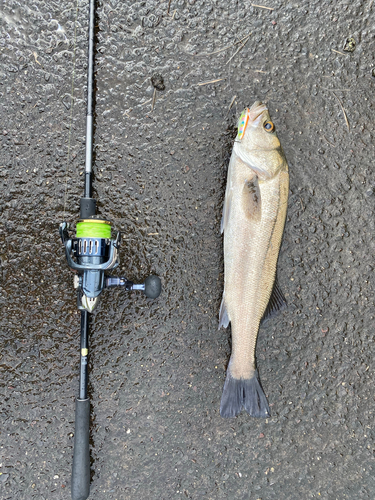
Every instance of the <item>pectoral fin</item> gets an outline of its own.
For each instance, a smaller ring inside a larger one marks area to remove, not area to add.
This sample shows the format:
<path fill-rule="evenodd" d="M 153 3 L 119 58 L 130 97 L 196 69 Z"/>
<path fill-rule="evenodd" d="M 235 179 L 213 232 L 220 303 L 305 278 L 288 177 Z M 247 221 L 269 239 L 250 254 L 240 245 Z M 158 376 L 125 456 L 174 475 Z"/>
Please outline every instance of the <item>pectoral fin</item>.
<path fill-rule="evenodd" d="M 249 219 L 256 220 L 260 220 L 261 216 L 261 195 L 259 186 L 258 177 L 254 175 L 250 180 L 246 180 L 242 192 L 242 206 L 243 210 Z"/>

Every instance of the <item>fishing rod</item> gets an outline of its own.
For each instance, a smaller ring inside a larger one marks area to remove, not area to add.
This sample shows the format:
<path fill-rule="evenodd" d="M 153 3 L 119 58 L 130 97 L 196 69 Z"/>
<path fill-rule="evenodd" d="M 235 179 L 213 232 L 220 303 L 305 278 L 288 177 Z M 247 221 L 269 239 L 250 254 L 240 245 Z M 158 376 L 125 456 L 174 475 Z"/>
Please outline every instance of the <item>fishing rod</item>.
<path fill-rule="evenodd" d="M 89 0 L 88 72 L 87 87 L 86 155 L 85 164 L 84 193 L 80 201 L 80 218 L 76 225 L 76 238 L 69 236 L 69 225 L 66 221 L 60 224 L 59 230 L 69 267 L 76 272 L 74 279 L 74 286 L 77 290 L 77 306 L 81 313 L 80 366 L 79 393 L 76 403 L 74 443 L 74 449 L 72 470 L 71 495 L 73 500 L 84 500 L 88 498 L 90 490 L 90 464 L 89 441 L 90 403 L 88 396 L 88 358 L 89 316 L 97 304 L 99 296 L 104 289 L 114 287 L 124 287 L 126 291 L 135 290 L 142 290 L 147 297 L 153 299 L 159 296 L 161 289 L 161 280 L 156 276 L 148 276 L 143 284 L 135 284 L 124 277 L 118 277 L 106 276 L 106 272 L 118 266 L 119 262 L 118 251 L 121 240 L 120 231 L 113 239 L 111 233 L 111 223 L 105 219 L 96 216 L 96 201 L 92 196 L 93 131 L 94 36 L 95 18 L 95 0 Z"/>

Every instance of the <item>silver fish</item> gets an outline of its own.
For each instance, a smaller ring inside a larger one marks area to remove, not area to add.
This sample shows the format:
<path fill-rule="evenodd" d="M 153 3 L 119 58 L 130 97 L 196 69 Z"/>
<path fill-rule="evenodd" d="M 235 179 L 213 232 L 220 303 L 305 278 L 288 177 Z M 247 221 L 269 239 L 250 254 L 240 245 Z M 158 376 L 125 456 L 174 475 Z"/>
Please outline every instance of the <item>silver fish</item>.
<path fill-rule="evenodd" d="M 285 299 L 275 280 L 278 256 L 286 217 L 289 185 L 288 165 L 265 104 L 257 100 L 250 109 L 246 109 L 240 117 L 238 134 L 234 146 L 229 166 L 221 229 L 224 234 L 224 290 L 219 317 L 219 327 L 227 327 L 231 322 L 232 342 L 232 351 L 221 401 L 220 411 L 221 417 L 234 417 L 241 412 L 242 407 L 253 417 L 266 417 L 270 414 L 267 400 L 260 383 L 255 360 L 255 349 L 258 332 L 261 321 L 286 305 Z"/>

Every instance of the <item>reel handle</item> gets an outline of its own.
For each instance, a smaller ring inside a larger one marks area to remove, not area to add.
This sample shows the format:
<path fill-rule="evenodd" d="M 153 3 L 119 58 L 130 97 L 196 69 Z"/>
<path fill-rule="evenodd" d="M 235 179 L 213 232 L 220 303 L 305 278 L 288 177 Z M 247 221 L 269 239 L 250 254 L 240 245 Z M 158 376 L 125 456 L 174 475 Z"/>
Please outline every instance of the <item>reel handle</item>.
<path fill-rule="evenodd" d="M 105 277 L 105 287 L 108 288 L 120 286 L 124 286 L 127 291 L 135 290 L 139 290 L 143 291 L 145 295 L 149 298 L 154 299 L 160 295 L 161 291 L 161 281 L 159 277 L 155 275 L 151 275 L 145 279 L 144 284 L 135 284 L 125 278 L 121 277 Z"/>

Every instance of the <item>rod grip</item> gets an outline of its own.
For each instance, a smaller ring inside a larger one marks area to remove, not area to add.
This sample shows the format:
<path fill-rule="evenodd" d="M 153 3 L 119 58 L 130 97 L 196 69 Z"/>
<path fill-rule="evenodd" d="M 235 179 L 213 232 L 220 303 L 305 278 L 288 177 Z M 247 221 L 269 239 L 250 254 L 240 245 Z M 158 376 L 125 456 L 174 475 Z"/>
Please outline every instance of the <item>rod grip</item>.
<path fill-rule="evenodd" d="M 76 398 L 75 429 L 73 463 L 72 470 L 71 493 L 72 500 L 85 500 L 88 498 L 90 491 L 90 465 L 89 442 L 90 403 L 89 399 L 81 400 Z"/>

